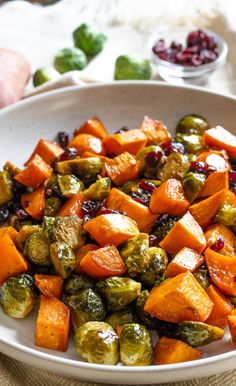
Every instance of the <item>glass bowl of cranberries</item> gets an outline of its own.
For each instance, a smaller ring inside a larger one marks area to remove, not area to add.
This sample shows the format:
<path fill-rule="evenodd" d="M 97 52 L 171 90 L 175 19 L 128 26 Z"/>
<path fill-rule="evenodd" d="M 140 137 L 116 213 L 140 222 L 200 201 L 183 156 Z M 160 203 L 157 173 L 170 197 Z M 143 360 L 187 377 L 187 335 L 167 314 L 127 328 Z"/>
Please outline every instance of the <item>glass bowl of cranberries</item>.
<path fill-rule="evenodd" d="M 204 78 L 224 64 L 227 56 L 228 50 L 227 44 L 220 36 L 213 32 L 205 29 L 200 29 L 189 31 L 185 28 L 174 31 L 174 33 L 169 31 L 156 34 L 152 41 L 153 60 L 157 67 L 158 72 L 161 77 L 167 81 L 182 78 L 188 81 Z"/>

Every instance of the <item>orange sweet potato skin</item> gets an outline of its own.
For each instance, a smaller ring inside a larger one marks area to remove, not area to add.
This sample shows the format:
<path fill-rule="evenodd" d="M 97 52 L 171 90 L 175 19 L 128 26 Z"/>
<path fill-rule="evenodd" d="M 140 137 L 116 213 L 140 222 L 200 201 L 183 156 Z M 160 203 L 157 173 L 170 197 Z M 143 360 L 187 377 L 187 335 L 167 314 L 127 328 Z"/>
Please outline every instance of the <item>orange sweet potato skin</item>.
<path fill-rule="evenodd" d="M 198 198 L 202 198 L 211 196 L 220 191 L 224 189 L 228 190 L 229 188 L 229 184 L 228 171 L 217 171 L 212 173 L 212 174 L 208 176 L 198 196 Z"/>
<path fill-rule="evenodd" d="M 117 185 L 121 185 L 128 181 L 132 180 L 137 178 L 139 174 L 137 164 L 135 157 L 131 154 L 127 152 L 124 152 L 118 156 L 113 159 L 107 159 L 105 162 L 105 169 L 106 173 L 111 179 L 113 183 Z"/>
<path fill-rule="evenodd" d="M 166 271 L 165 272 L 165 276 L 168 277 L 172 277 L 184 272 L 188 271 L 193 272 L 203 263 L 204 259 L 202 255 L 195 251 L 189 248 L 185 247 L 184 248 L 180 250 L 174 258 L 169 264 Z"/>
<path fill-rule="evenodd" d="M 162 337 L 157 344 L 155 348 L 154 355 L 154 364 L 161 365 L 167 364 L 171 364 L 183 362 L 199 359 L 203 356 L 202 352 L 198 350 L 193 348 L 187 344 L 179 340 L 165 337 Z"/>
<path fill-rule="evenodd" d="M 42 138 L 43 139 L 40 139 L 35 149 L 29 159 L 25 164 L 27 166 L 29 163 L 34 157 L 37 153 L 48 165 L 52 166 L 57 157 L 59 157 L 64 151 L 58 144 L 54 142 L 48 141 Z"/>
<path fill-rule="evenodd" d="M 233 257 L 236 257 L 236 238 L 234 234 L 229 228 L 222 224 L 214 224 L 209 227 L 205 233 L 205 237 L 207 242 L 207 247 L 209 247 L 219 240 L 220 236 L 222 238 L 224 242 L 224 246 L 221 250 L 221 254 L 226 255 Z"/>
<path fill-rule="evenodd" d="M 210 315 L 206 321 L 207 324 L 218 326 L 216 327 L 224 328 L 227 324 L 227 317 L 231 312 L 233 310 L 233 306 L 229 300 L 215 287 L 211 284 L 207 289 L 207 293 L 214 305 L 212 311 Z"/>
<path fill-rule="evenodd" d="M 0 238 L 4 236 L 6 234 L 10 235 L 9 236 L 12 240 L 15 245 L 16 245 L 16 242 L 18 233 L 13 227 L 9 226 L 1 228 L 0 229 Z"/>
<path fill-rule="evenodd" d="M 93 251 L 99 249 L 99 248 L 97 245 L 93 244 L 86 244 L 79 248 L 73 253 L 75 253 L 76 267 L 75 269 L 76 273 L 82 273 L 83 271 L 81 265 L 80 267 L 80 263 L 83 258 L 88 252 Z"/>
<path fill-rule="evenodd" d="M 98 138 L 92 135 L 88 134 L 77 134 L 68 145 L 68 147 L 75 147 L 80 155 L 84 153 L 85 151 L 89 151 L 95 154 L 103 155 L 107 154 L 104 146 L 101 140 Z"/>
<path fill-rule="evenodd" d="M 76 215 L 79 217 L 83 217 L 82 205 L 86 198 L 86 196 L 82 193 L 78 193 L 73 196 L 67 201 L 65 203 L 59 210 L 57 214 L 57 216 L 61 216 L 62 217 L 70 215 Z"/>
<path fill-rule="evenodd" d="M 41 220 L 44 214 L 44 212 L 46 204 L 45 190 L 44 186 L 42 186 L 35 191 L 31 193 L 26 193 L 21 196 L 21 203 L 26 212 L 32 217 L 36 220 Z"/>
<path fill-rule="evenodd" d="M 96 117 L 92 117 L 94 118 L 90 119 L 83 124 L 80 128 L 75 130 L 74 135 L 75 136 L 77 136 L 79 134 L 89 134 L 94 136 L 102 140 L 108 135 L 108 133 L 102 122 Z"/>
<path fill-rule="evenodd" d="M 220 126 L 215 126 L 217 127 L 206 130 L 203 136 L 203 140 L 206 145 L 226 150 L 230 157 L 235 158 L 236 156 L 236 137 L 228 131 L 222 127 Z"/>
<path fill-rule="evenodd" d="M 134 129 L 126 132 L 123 132 L 118 134 L 114 134 L 106 137 L 103 141 L 104 146 L 106 147 L 107 153 L 113 153 L 117 155 L 118 155 L 126 151 L 132 154 L 136 154 L 145 147 L 145 146 L 147 142 L 147 138 L 143 131 L 139 129 Z"/>
<path fill-rule="evenodd" d="M 35 282 L 35 284 L 43 295 L 50 297 L 55 297 L 59 299 L 61 298 L 63 285 L 63 279 L 59 276 L 53 275 L 49 275 L 37 274 L 34 276 Z"/>
<path fill-rule="evenodd" d="M 33 159 L 29 162 L 25 169 L 24 169 L 13 177 L 22 184 L 32 188 L 32 189 L 36 189 L 42 184 L 51 176 L 52 172 L 52 168 L 37 154 L 36 154 Z"/>
<path fill-rule="evenodd" d="M 170 135 L 165 125 L 161 121 L 155 120 L 146 116 L 145 116 L 142 124 L 141 129 L 148 139 L 147 145 L 149 145 L 153 143 L 154 142 L 159 144 L 170 140 Z"/>

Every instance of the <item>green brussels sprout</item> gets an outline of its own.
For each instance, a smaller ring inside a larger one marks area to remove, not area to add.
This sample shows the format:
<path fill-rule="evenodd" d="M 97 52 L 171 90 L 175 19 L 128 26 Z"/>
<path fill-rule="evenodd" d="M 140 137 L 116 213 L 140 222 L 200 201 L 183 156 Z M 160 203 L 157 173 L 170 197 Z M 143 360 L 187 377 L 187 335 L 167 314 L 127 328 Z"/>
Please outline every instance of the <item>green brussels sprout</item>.
<path fill-rule="evenodd" d="M 40 226 L 36 225 L 23 225 L 19 231 L 16 241 L 18 247 L 22 252 L 24 249 L 24 248 L 27 238 L 33 234 L 42 231 L 42 229 Z"/>
<path fill-rule="evenodd" d="M 139 318 L 143 325 L 149 329 L 156 329 L 158 326 L 158 321 L 155 317 L 144 311 L 144 306 L 149 295 L 149 291 L 147 290 L 143 290 L 138 297 L 135 302 L 135 310 Z M 131 322 L 126 322 L 129 323 L 133 323 Z"/>
<path fill-rule="evenodd" d="M 236 208 L 235 204 L 233 207 L 226 199 L 215 217 L 214 221 L 217 223 L 221 223 L 227 226 L 233 227 L 236 226 Z"/>
<path fill-rule="evenodd" d="M 58 175 L 58 184 L 60 188 L 62 195 L 68 198 L 70 198 L 74 195 L 84 190 L 84 186 L 83 182 L 78 179 L 77 177 L 71 174 L 66 174 L 68 175 Z"/>
<path fill-rule="evenodd" d="M 32 263 L 36 264 L 37 265 L 47 266 L 51 264 L 50 255 L 50 245 L 48 239 L 45 235 L 43 231 L 40 231 L 36 233 L 32 233 L 27 239 L 24 247 L 24 251 L 23 253 L 26 258 Z"/>
<path fill-rule="evenodd" d="M 21 171 L 21 169 L 16 166 L 12 163 L 8 161 L 4 164 L 3 170 L 8 172 L 11 177 L 13 177 Z"/>
<path fill-rule="evenodd" d="M 0 303 L 5 313 L 9 316 L 13 318 L 23 318 L 27 316 L 32 310 L 34 306 L 36 299 L 33 289 L 34 279 L 30 275 L 26 274 L 19 274 L 21 275 L 11 277 L 4 282 L 0 289 Z"/>
<path fill-rule="evenodd" d="M 136 314 L 135 316 L 134 310 L 130 307 L 128 306 L 111 314 L 107 317 L 105 321 L 110 325 L 111 325 L 114 330 L 115 330 L 117 326 L 122 326 L 125 324 L 132 323 L 136 323 L 138 322 L 138 318 Z"/>
<path fill-rule="evenodd" d="M 139 187 L 139 184 L 141 180 L 136 179 L 136 180 L 129 181 L 120 186 L 119 185 L 119 190 L 120 190 L 125 193 L 125 194 L 130 195 Z"/>
<path fill-rule="evenodd" d="M 53 226 L 52 233 L 52 240 L 55 241 L 63 241 L 67 243 L 73 249 L 75 249 L 80 247 L 85 244 L 85 240 L 83 228 L 83 221 L 77 216 L 75 215 L 71 215 L 73 216 L 57 217 L 56 218 Z"/>
<path fill-rule="evenodd" d="M 67 303 L 71 311 L 72 324 L 75 330 L 82 325 L 90 321 L 102 321 L 105 319 L 106 311 L 102 301 L 99 295 L 95 293 L 92 289 L 88 288 L 90 289 L 85 289 L 76 294 L 72 295 L 67 298 Z"/>
<path fill-rule="evenodd" d="M 174 139 L 175 142 L 178 142 L 183 144 L 187 153 L 196 153 L 204 149 L 205 149 L 202 136 L 197 134 L 191 134 L 189 135 L 185 134 L 177 133 Z"/>
<path fill-rule="evenodd" d="M 141 284 L 127 277 L 114 277 L 116 276 L 105 279 L 99 281 L 96 286 L 99 293 L 105 300 L 109 311 L 112 312 L 119 310 L 123 308 L 134 300 L 139 296 L 141 289 Z"/>
<path fill-rule="evenodd" d="M 148 80 L 150 79 L 152 74 L 150 62 L 149 60 L 141 59 L 136 59 L 132 57 L 125 55 L 120 55 L 116 60 L 115 64 L 115 68 L 114 79 L 117 80 Z"/>
<path fill-rule="evenodd" d="M 166 161 L 164 165 L 160 168 L 159 168 L 157 172 L 157 176 L 161 181 L 165 181 L 171 178 L 175 178 L 180 180 L 185 177 L 189 169 L 189 164 L 188 157 L 185 155 L 181 154 L 177 152 L 173 152 L 168 156 Z"/>
<path fill-rule="evenodd" d="M 86 289 L 93 288 L 94 286 L 94 280 L 90 277 L 86 275 L 81 273 L 82 274 L 74 274 L 66 279 L 64 283 L 64 290 L 65 294 L 69 295 L 73 295 L 78 293 L 80 291 Z"/>
<path fill-rule="evenodd" d="M 73 174 L 81 179 L 84 183 L 84 184 L 89 185 L 94 182 L 96 181 L 97 177 L 102 171 L 103 163 L 101 159 L 97 157 L 89 157 L 87 158 L 80 158 L 72 160 L 58 162 L 56 165 L 56 170 L 57 168 L 58 173 L 65 174 Z"/>
<path fill-rule="evenodd" d="M 103 34 L 94 30 L 88 25 L 84 23 L 77 28 L 73 31 L 73 38 L 75 47 L 78 47 L 88 55 L 94 55 L 98 54 L 102 50 L 107 39 L 106 35 Z"/>
<path fill-rule="evenodd" d="M 111 188 L 111 181 L 109 177 L 106 177 L 102 178 L 99 176 L 98 175 L 98 179 L 96 182 L 89 186 L 89 188 L 85 190 L 84 194 L 91 200 L 95 201 L 99 201 L 105 199 L 108 195 Z"/>
<path fill-rule="evenodd" d="M 143 273 L 149 264 L 149 236 L 144 233 L 140 233 L 139 235 L 131 238 L 124 242 L 120 250 L 120 254 L 125 263 L 128 272 L 130 276 L 135 276 L 139 273 Z"/>
<path fill-rule="evenodd" d="M 154 162 L 147 157 L 148 154 L 153 153 L 163 154 L 163 152 L 160 146 L 155 145 L 151 145 L 146 147 L 138 152 L 136 156 L 137 163 L 140 174 L 145 178 L 156 178 L 158 170 L 164 163 L 165 159 L 164 155 L 160 157 L 159 161 L 155 162 Z"/>
<path fill-rule="evenodd" d="M 60 197 L 54 196 L 52 196 L 46 199 L 46 203 L 44 212 L 45 216 L 55 216 L 61 207 L 63 203 L 63 201 Z"/>
<path fill-rule="evenodd" d="M 13 182 L 11 176 L 7 170 L 2 170 L 4 171 L 0 172 L 0 206 L 5 204 L 9 202 L 12 198 L 13 200 Z"/>
<path fill-rule="evenodd" d="M 207 273 L 208 273 L 207 269 L 199 269 L 193 273 L 194 276 L 199 283 L 203 288 L 205 290 L 207 289 L 210 284 L 209 277 L 208 279 Z"/>
<path fill-rule="evenodd" d="M 75 256 L 71 247 L 65 242 L 60 241 L 56 241 L 50 245 L 50 253 L 51 261 L 56 272 L 64 279 L 65 279 L 70 276 L 70 275 L 75 269 L 76 264 L 75 260 Z"/>
<path fill-rule="evenodd" d="M 74 48 L 65 48 L 59 51 L 56 55 L 54 59 L 54 66 L 57 71 L 61 74 L 71 71 L 76 70 L 82 70 L 86 67 L 87 63 L 87 58 L 84 52 L 78 48 L 72 47 Z"/>
<path fill-rule="evenodd" d="M 152 247 L 150 248 L 149 249 L 149 264 L 145 271 L 140 275 L 140 280 L 145 283 L 148 287 L 152 287 L 156 285 L 159 281 L 166 269 L 168 264 L 168 258 L 166 252 L 161 248 L 156 247 Z"/>
<path fill-rule="evenodd" d="M 203 174 L 202 174 L 190 172 L 189 171 L 182 181 L 182 185 L 184 190 L 185 196 L 190 202 L 193 202 L 197 197 L 201 189 L 205 182 L 206 178 L 207 177 Z"/>
<path fill-rule="evenodd" d="M 171 217 L 167 215 L 165 218 L 163 218 L 159 225 L 158 225 L 152 233 L 156 236 L 158 237 L 159 242 L 165 238 L 165 237 L 169 232 L 178 220 L 178 218 L 176 217 Z"/>
<path fill-rule="evenodd" d="M 190 114 L 185 116 L 180 119 L 177 125 L 176 129 L 176 133 L 187 134 L 187 135 L 192 134 L 194 134 L 203 135 L 206 130 L 209 129 L 209 125 L 205 118 L 199 115 L 194 114 Z"/>
<path fill-rule="evenodd" d="M 152 364 L 153 358 L 153 348 L 151 336 L 148 330 L 143 326 L 139 324 L 131 323 L 133 324 L 125 324 L 122 328 L 120 336 L 120 357 L 123 364 L 129 366 L 146 366 Z"/>
<path fill-rule="evenodd" d="M 33 83 L 34 87 L 40 86 L 41 85 L 46 82 L 54 80 L 56 80 L 60 77 L 60 73 L 53 68 L 41 67 L 43 68 L 40 68 L 34 73 L 33 78 Z"/>
<path fill-rule="evenodd" d="M 110 325 L 104 322 L 99 322 L 94 321 L 86 323 L 76 330 L 74 340 L 77 355 L 81 357 L 91 363 L 105 364 L 110 365 L 117 365 L 119 358 L 119 347 L 118 338 L 116 334 Z"/>
<path fill-rule="evenodd" d="M 191 346 L 196 347 L 208 344 L 216 341 L 221 340 L 224 334 L 224 330 L 218 327 L 206 324 L 206 323 L 191 321 L 185 321 L 178 324 L 177 329 L 177 336 L 182 340 Z"/>
<path fill-rule="evenodd" d="M 43 231 L 45 235 L 48 239 L 49 240 L 51 240 L 53 228 L 56 220 L 56 218 L 51 216 L 44 216 L 42 225 L 43 227 Z"/>

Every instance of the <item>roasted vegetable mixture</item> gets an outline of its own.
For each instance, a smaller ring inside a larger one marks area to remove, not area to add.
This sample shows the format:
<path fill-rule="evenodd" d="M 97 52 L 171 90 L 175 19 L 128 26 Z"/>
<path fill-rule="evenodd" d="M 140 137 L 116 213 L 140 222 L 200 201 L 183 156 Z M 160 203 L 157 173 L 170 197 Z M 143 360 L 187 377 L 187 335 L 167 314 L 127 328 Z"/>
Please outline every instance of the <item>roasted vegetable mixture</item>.
<path fill-rule="evenodd" d="M 229 325 L 232 339 L 236 343 L 236 234 L 236 137 L 220 126 L 211 127 L 204 117 L 194 114 L 180 118 L 172 138 L 163 122 L 145 116 L 140 128 L 132 129 L 124 126 L 111 136 L 98 118 L 92 118 L 76 129 L 72 138 L 65 132 L 59 132 L 57 143 L 41 138 L 22 169 L 7 161 L 0 173 L 0 303 L 5 314 L 13 318 L 25 318 L 35 308 L 37 312 L 35 345 L 52 350 L 67 351 L 69 331 L 73 330 L 75 349 L 78 357 L 92 363 L 115 365 L 119 362 L 128 366 L 177 363 L 201 358 L 204 352 L 203 346 L 223 338 L 225 326 Z M 75 30 L 74 38 L 79 48 L 83 47 L 91 54 L 98 52 L 93 47 L 92 35 L 89 43 L 85 42 L 88 30 Z M 105 38 L 99 35 L 99 45 Z"/>

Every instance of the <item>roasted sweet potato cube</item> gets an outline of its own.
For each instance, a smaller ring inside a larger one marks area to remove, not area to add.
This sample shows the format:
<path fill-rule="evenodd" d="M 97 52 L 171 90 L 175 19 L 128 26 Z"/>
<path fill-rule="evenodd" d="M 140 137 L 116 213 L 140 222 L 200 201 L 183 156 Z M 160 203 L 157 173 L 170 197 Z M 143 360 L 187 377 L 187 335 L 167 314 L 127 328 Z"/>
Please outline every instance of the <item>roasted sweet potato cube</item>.
<path fill-rule="evenodd" d="M 21 196 L 21 203 L 26 212 L 33 218 L 38 221 L 41 220 L 44 214 L 46 203 L 45 189 L 44 186 L 42 186 L 35 191 L 31 193 L 26 193 Z"/>
<path fill-rule="evenodd" d="M 117 155 L 118 155 L 126 151 L 132 154 L 136 154 L 145 147 L 145 146 L 147 142 L 147 138 L 143 131 L 139 129 L 132 129 L 134 130 L 125 131 L 121 133 L 111 135 L 106 137 L 103 141 L 108 153 L 113 153 Z"/>
<path fill-rule="evenodd" d="M 88 252 L 93 251 L 98 249 L 100 248 L 96 245 L 94 244 L 86 244 L 79 248 L 75 251 L 73 252 L 75 253 L 76 265 L 75 271 L 78 273 L 84 272 L 83 271 L 80 265 L 80 262 L 83 258 Z"/>
<path fill-rule="evenodd" d="M 168 277 L 172 277 L 184 272 L 188 271 L 193 272 L 203 263 L 204 259 L 204 257 L 199 253 L 189 248 L 185 247 L 179 251 L 174 258 L 169 264 L 166 271 L 165 272 L 165 276 Z"/>
<path fill-rule="evenodd" d="M 202 198 L 211 196 L 220 191 L 224 189 L 228 190 L 229 188 L 229 183 L 228 172 L 227 170 L 225 171 L 216 171 L 209 175 L 207 178 L 198 195 L 199 198 Z"/>
<path fill-rule="evenodd" d="M 52 172 L 52 168 L 37 154 L 36 154 L 31 161 L 27 164 L 26 168 L 14 176 L 15 179 L 22 184 L 33 189 L 36 189 L 42 184 L 51 176 Z"/>
<path fill-rule="evenodd" d="M 14 243 L 15 245 L 16 243 L 16 241 L 18 233 L 13 227 L 9 226 L 1 228 L 0 229 L 0 238 L 4 236 L 6 234 L 8 234 Z"/>
<path fill-rule="evenodd" d="M 170 140 L 170 135 L 166 127 L 163 123 L 162 121 L 152 119 L 147 116 L 145 116 L 142 124 L 141 129 L 148 139 L 147 145 L 151 144 L 154 142 L 159 144 Z"/>
<path fill-rule="evenodd" d="M 233 310 L 233 306 L 229 300 L 221 293 L 219 289 L 218 289 L 212 285 L 210 285 L 207 289 L 206 291 L 209 297 L 213 303 L 214 305 L 212 311 L 210 315 L 206 321 L 208 324 L 223 328 L 227 325 L 227 317 L 231 312 Z"/>
<path fill-rule="evenodd" d="M 48 296 L 55 297 L 59 299 L 60 299 L 62 294 L 63 280 L 60 276 L 53 275 L 49 275 L 37 274 L 34 277 L 35 280 L 35 284 L 43 295 Z"/>
<path fill-rule="evenodd" d="M 131 154 L 127 152 L 124 152 L 118 156 L 113 159 L 107 159 L 105 162 L 105 169 L 107 174 L 116 185 L 121 185 L 126 182 L 134 179 L 138 177 L 138 170 L 137 163 L 135 157 Z"/>
<path fill-rule="evenodd" d="M 64 151 L 57 143 L 43 139 L 40 139 L 35 149 L 29 159 L 25 164 L 27 166 L 32 160 L 37 153 L 45 162 L 51 166 L 52 166 L 57 157 L 59 157 Z"/>
<path fill-rule="evenodd" d="M 202 352 L 200 350 L 193 348 L 189 345 L 179 340 L 165 337 L 162 337 L 157 344 L 155 348 L 154 355 L 154 364 L 160 365 L 167 364 L 171 364 L 189 361 L 199 359 L 203 356 Z"/>

